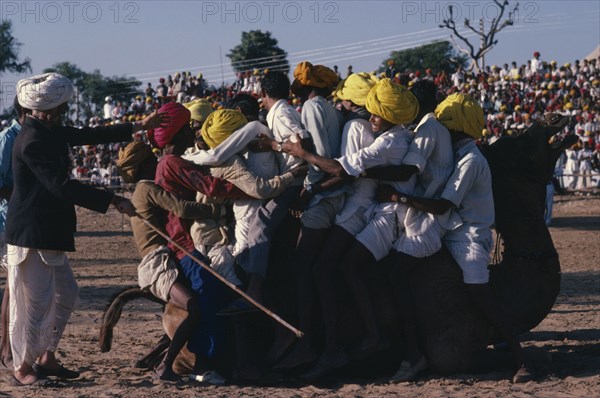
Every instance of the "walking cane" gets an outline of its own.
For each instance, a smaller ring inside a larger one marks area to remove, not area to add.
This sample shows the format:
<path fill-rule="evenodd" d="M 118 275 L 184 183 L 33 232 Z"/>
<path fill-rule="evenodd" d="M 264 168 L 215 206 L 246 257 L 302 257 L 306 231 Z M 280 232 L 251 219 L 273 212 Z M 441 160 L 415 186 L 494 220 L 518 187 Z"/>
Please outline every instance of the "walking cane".
<path fill-rule="evenodd" d="M 300 339 L 304 334 L 303 332 L 297 329 L 288 323 L 276 314 L 248 295 L 215 271 L 208 265 L 190 253 L 174 241 L 166 234 L 138 214 L 135 215 L 140 218 L 145 224 L 164 238 L 193 260 L 199 265 L 210 273 L 253 305 L 280 324 L 291 331 Z"/>

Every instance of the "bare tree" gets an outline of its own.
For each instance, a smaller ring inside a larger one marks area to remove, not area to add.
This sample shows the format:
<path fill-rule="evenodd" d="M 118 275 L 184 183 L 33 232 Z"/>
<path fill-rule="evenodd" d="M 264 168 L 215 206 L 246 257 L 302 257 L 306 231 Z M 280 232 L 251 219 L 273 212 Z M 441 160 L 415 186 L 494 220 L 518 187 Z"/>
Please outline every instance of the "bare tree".
<path fill-rule="evenodd" d="M 480 23 L 479 30 L 472 26 L 471 21 L 465 17 L 464 26 L 477 35 L 480 39 L 480 44 L 478 49 L 473 45 L 465 35 L 458 32 L 454 18 L 452 5 L 449 6 L 449 10 L 450 18 L 443 20 L 443 24 L 439 25 L 440 28 L 445 28 L 449 29 L 454 33 L 451 36 L 452 41 L 459 51 L 465 53 L 471 60 L 471 65 L 469 69 L 478 72 L 484 67 L 484 55 L 492 49 L 499 41 L 495 38 L 496 34 L 506 27 L 514 25 L 514 18 L 520 3 L 516 3 L 514 7 L 510 10 L 506 19 L 502 21 L 505 11 L 509 4 L 508 0 L 501 1 L 493 0 L 499 9 L 498 16 L 492 19 L 489 31 L 485 33 L 484 24 L 484 18 L 480 19 Z M 467 48 L 459 46 L 455 41 L 455 36 L 465 44 Z"/>

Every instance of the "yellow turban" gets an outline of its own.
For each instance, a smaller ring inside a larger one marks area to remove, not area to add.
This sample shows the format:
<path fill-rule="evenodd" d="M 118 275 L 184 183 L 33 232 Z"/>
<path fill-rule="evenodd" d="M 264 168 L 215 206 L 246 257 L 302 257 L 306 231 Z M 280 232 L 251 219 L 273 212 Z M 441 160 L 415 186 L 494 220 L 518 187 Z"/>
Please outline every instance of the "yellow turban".
<path fill-rule="evenodd" d="M 323 88 L 334 87 L 338 81 L 338 75 L 331 69 L 322 65 L 312 65 L 309 61 L 305 61 L 298 64 L 294 72 L 294 77 L 301 85 Z"/>
<path fill-rule="evenodd" d="M 136 177 L 139 165 L 150 156 L 154 156 L 151 147 L 143 142 L 135 141 L 130 143 L 125 147 L 120 149 L 116 166 L 118 167 L 121 174 L 126 183 L 134 183 Z"/>
<path fill-rule="evenodd" d="M 348 77 L 341 82 L 340 82 L 334 95 L 340 99 L 351 101 L 355 104 L 361 106 L 365 106 L 367 96 L 372 87 L 378 82 L 378 78 L 367 73 L 362 72 L 353 74 Z"/>
<path fill-rule="evenodd" d="M 435 110 L 435 116 L 447 129 L 465 133 L 475 139 L 480 139 L 484 125 L 484 113 L 480 105 L 468 95 L 456 93 L 447 97 L 443 102 L 439 104 Z"/>
<path fill-rule="evenodd" d="M 216 147 L 231 135 L 236 130 L 248 123 L 246 118 L 240 111 L 229 109 L 221 109 L 211 113 L 202 126 L 202 137 L 206 143 L 211 149 Z"/>
<path fill-rule="evenodd" d="M 196 100 L 183 104 L 191 113 L 191 119 L 203 123 L 209 115 L 213 110 L 208 100 L 204 99 L 196 99 Z"/>
<path fill-rule="evenodd" d="M 388 77 L 379 81 L 370 91 L 366 100 L 366 107 L 369 112 L 386 120 L 395 124 L 406 124 L 414 120 L 417 116 L 419 112 L 419 104 L 417 98 L 407 89 L 403 86 L 392 82 Z"/>

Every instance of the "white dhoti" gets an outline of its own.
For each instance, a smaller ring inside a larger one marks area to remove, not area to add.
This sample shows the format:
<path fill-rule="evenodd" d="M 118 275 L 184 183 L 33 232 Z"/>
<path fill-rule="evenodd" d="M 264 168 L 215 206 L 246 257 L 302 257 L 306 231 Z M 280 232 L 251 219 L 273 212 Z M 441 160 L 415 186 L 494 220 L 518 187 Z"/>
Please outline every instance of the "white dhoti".
<path fill-rule="evenodd" d="M 29 249 L 8 245 L 8 281 L 10 296 L 10 332 L 14 367 L 17 369 L 24 363 L 32 365 L 38 357 L 46 351 L 54 351 L 57 347 L 71 314 L 78 302 L 78 287 L 64 251 L 58 251 Z"/>

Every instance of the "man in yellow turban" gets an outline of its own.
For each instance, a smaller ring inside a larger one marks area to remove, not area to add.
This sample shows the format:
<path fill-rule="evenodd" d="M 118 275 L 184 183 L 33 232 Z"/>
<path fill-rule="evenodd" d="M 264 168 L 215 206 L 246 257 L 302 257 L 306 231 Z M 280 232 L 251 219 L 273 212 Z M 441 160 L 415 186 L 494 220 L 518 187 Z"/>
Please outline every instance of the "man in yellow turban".
<path fill-rule="evenodd" d="M 340 82 L 334 94 L 341 100 L 349 101 L 359 106 L 364 107 L 366 103 L 367 97 L 370 91 L 373 87 L 378 82 L 378 78 L 368 73 L 360 72 L 352 75 Z"/>
<path fill-rule="evenodd" d="M 491 228 L 494 222 L 494 205 L 492 193 L 491 174 L 487 161 L 476 145 L 476 140 L 481 137 L 484 124 L 483 111 L 475 100 L 465 94 L 453 94 L 440 103 L 435 111 L 436 117 L 450 131 L 455 155 L 455 164 L 454 171 L 438 199 L 418 197 L 399 191 L 392 194 L 391 198 L 413 208 L 440 215 L 455 212 L 463 222 L 446 233 L 443 239 L 445 245 L 463 272 L 463 279 L 473 303 L 483 312 L 507 343 L 512 351 L 517 371 L 513 378 L 513 382 L 524 382 L 534 378 L 525 365 L 521 347 L 516 337 L 511 330 L 509 318 L 494 300 L 489 284 L 489 274 L 488 265 L 491 258 L 490 254 L 493 244 Z"/>
<path fill-rule="evenodd" d="M 306 150 L 297 142 L 284 144 L 284 149 L 294 156 L 299 157 L 316 166 L 321 170 L 337 177 L 358 177 L 370 167 L 401 164 L 412 140 L 412 133 L 402 126 L 414 120 L 418 114 L 419 108 L 418 101 L 410 91 L 388 79 L 382 79 L 370 90 L 366 100 L 366 109 L 372 113 L 370 120 L 372 132 L 377 136 L 370 145 L 354 153 L 346 153 L 338 158 L 330 159 Z M 341 265 L 348 287 L 354 297 L 366 330 L 366 335 L 355 352 L 357 356 L 367 355 L 384 347 L 364 281 L 360 276 L 362 267 L 372 266 L 389 253 L 396 237 L 396 231 L 404 229 L 404 221 L 406 214 L 406 206 L 394 202 L 372 206 L 375 188 L 371 188 L 369 196 L 365 202 L 365 209 L 370 208 L 367 220 L 356 220 L 361 226 L 348 237 Z M 311 379 L 317 378 L 347 363 L 348 359 L 334 341 L 321 357 L 315 367 L 304 376 Z M 413 191 L 415 183 L 414 177 L 407 181 L 390 183 L 395 189 Z M 307 351 L 312 350 L 307 339 L 302 340 L 306 352 L 297 354 L 297 358 L 311 358 Z M 334 319 L 328 327 L 331 337 L 337 333 Z M 326 256 L 332 245 L 328 245 L 320 255 Z M 318 259 L 319 264 L 325 262 Z M 329 314 L 335 318 L 335 314 Z"/>
<path fill-rule="evenodd" d="M 240 111 L 229 109 L 223 109 L 212 112 L 204 123 L 201 130 L 204 142 L 212 149 L 216 147 L 227 138 L 235 131 L 243 126 L 248 122 L 245 116 Z"/>
<path fill-rule="evenodd" d="M 200 130 L 204 122 L 213 110 L 211 105 L 207 99 L 202 98 L 184 104 L 185 107 L 190 111 L 191 115 L 191 127 L 196 131 Z"/>
<path fill-rule="evenodd" d="M 418 101 L 412 93 L 401 85 L 393 83 L 390 79 L 386 78 L 379 81 L 371 90 L 367 96 L 366 107 L 371 114 L 383 119 L 393 125 L 404 125 L 414 120 L 419 112 L 419 106 Z"/>
<path fill-rule="evenodd" d="M 268 127 L 258 122 L 259 105 L 257 99 L 242 92 L 230 100 L 227 105 L 230 109 L 216 111 L 209 116 L 202 130 L 202 136 L 211 149 L 191 151 L 184 158 L 202 166 L 216 166 L 220 169 L 230 168 L 233 172 L 239 164 L 245 162 L 244 169 L 238 169 L 239 180 L 257 181 L 265 187 L 261 181 L 280 180 L 280 169 L 274 151 L 251 152 L 247 147 L 261 134 L 272 138 L 273 134 Z M 192 228 L 192 235 L 201 237 L 196 242 L 202 241 L 203 250 L 215 265 L 227 258 L 233 259 L 232 255 L 237 256 L 248 248 L 248 236 L 251 231 L 250 221 L 267 198 L 274 196 L 273 192 L 258 186 L 254 194 L 250 193 L 253 198 L 233 202 L 233 208 L 235 219 L 235 232 L 236 242 L 232 249 L 230 245 L 224 245 L 220 242 L 210 242 L 206 239 L 214 225 L 203 221 L 202 225 L 195 223 Z M 262 301 L 261 285 L 265 275 L 262 271 L 252 268 L 244 268 L 246 263 L 242 262 L 242 269 L 248 274 L 248 294 Z M 222 312 L 239 311 L 248 307 L 243 299 Z M 236 124 L 242 120 L 239 115 L 250 121 L 235 130 Z M 279 187 L 285 187 L 290 181 L 285 180 Z M 248 193 L 251 187 L 241 189 Z M 222 254 L 230 249 L 231 253 Z M 218 127 L 219 121 L 224 125 Z"/>
<path fill-rule="evenodd" d="M 431 80 L 423 79 L 415 82 L 410 90 L 419 101 L 419 112 L 413 123 L 418 123 L 415 129 L 415 136 L 401 165 L 381 168 L 369 169 L 367 176 L 386 181 L 394 180 L 405 181 L 415 175 L 417 179 L 415 195 L 427 198 L 439 198 L 454 170 L 454 156 L 450 134 L 446 128 L 435 118 L 434 111 L 437 105 L 437 87 Z M 409 207 L 404 222 L 405 230 L 401 232 L 393 245 L 394 251 L 399 258 L 397 262 L 403 265 L 389 276 L 399 293 L 395 299 L 403 317 L 404 334 L 407 341 L 407 354 L 403 365 L 390 381 L 396 382 L 412 380 L 420 372 L 427 368 L 427 363 L 419 347 L 414 316 L 414 305 L 408 284 L 412 272 L 419 264 L 417 260 L 406 261 L 407 257 L 420 258 L 431 256 L 442 248 L 441 238 L 444 231 L 439 226 L 449 223 L 448 217 L 438 217 L 413 207 Z M 378 193 L 379 201 L 396 201 L 391 196 L 386 197 L 386 192 L 394 192 L 393 188 L 387 186 Z"/>

